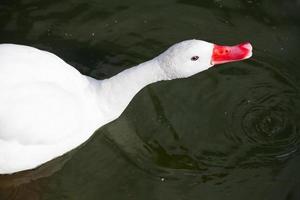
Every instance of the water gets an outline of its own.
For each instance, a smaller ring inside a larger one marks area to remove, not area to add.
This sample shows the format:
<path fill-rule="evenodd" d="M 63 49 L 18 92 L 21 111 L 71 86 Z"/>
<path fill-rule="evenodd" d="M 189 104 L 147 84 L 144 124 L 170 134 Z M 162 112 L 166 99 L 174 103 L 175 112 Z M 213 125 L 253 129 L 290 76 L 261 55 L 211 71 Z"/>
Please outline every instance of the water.
<path fill-rule="evenodd" d="M 197 38 L 221 44 L 234 44 L 244 41 L 250 41 L 254 47 L 254 56 L 250 60 L 222 65 L 187 79 L 156 83 L 147 87 L 136 96 L 119 119 L 99 129 L 89 141 L 74 151 L 35 170 L 10 176 L 0 176 L 0 199 L 20 199 L 24 200 L 95 199 L 149 200 L 160 199 L 188 200 L 205 199 L 252 199 L 293 200 L 300 199 L 300 157 L 299 153 L 300 141 L 300 94 L 299 90 L 300 74 L 298 50 L 300 30 L 298 13 L 300 2 L 296 0 L 279 1 L 263 0 L 202 0 L 173 0 L 141 2 L 113 0 L 108 1 L 84 0 L 45 1 L 29 0 L 12 1 L 2 0 L 0 4 L 0 43 L 19 43 L 37 47 L 53 52 L 74 66 L 83 73 L 99 79 L 109 77 L 123 70 L 153 57 L 172 44 L 186 39 Z"/>

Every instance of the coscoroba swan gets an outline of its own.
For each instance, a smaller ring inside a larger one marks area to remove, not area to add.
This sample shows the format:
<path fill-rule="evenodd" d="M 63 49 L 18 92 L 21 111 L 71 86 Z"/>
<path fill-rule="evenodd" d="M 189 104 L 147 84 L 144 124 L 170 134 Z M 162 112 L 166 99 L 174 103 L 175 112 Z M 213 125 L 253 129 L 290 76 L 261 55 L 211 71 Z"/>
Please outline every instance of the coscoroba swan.
<path fill-rule="evenodd" d="M 74 68 L 66 63 L 54 54 L 31 47 L 11 44 L 0 44 L 0 174 L 9 174 L 34 168 L 63 154 L 75 148 L 84 142 L 101 126 L 119 117 L 136 93 L 148 84 L 159 81 L 188 77 L 209 68 L 216 64 L 246 59 L 252 55 L 252 48 L 249 42 L 234 46 L 221 46 L 199 40 L 187 40 L 174 45 L 155 58 L 119 73 L 111 78 L 99 81 L 81 74 Z"/>

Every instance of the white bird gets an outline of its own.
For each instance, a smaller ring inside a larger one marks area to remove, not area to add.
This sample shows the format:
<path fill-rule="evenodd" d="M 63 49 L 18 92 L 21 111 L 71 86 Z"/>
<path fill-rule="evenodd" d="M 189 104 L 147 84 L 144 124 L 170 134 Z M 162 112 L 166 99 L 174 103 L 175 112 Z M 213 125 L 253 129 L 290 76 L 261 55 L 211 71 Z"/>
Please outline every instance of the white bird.
<path fill-rule="evenodd" d="M 249 42 L 234 46 L 221 46 L 199 40 L 187 40 L 174 45 L 158 56 L 153 59 L 126 70 L 108 79 L 102 80 L 96 80 L 82 74 L 54 54 L 31 47 L 12 44 L 0 44 L 0 174 L 9 174 L 35 168 L 46 162 L 58 157 L 84 143 L 98 128 L 119 117 L 136 93 L 147 85 L 157 81 L 188 77 L 209 68 L 216 64 L 241 60 L 251 57 L 252 48 Z"/>

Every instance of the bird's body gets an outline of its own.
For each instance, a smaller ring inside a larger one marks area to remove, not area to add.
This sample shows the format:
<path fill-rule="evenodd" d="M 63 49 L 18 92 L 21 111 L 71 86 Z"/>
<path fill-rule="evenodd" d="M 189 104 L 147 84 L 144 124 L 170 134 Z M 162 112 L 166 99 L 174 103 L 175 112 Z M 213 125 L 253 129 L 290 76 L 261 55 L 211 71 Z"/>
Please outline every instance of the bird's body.
<path fill-rule="evenodd" d="M 154 59 L 123 72 L 110 79 L 99 81 L 83 75 L 54 54 L 27 46 L 8 44 L 1 44 L 0 49 L 0 174 L 9 174 L 34 168 L 75 148 L 84 142 L 101 126 L 117 118 L 122 112 L 136 93 L 146 85 L 161 80 L 173 79 L 174 71 L 168 75 L 163 67 L 165 57 Z"/>
<path fill-rule="evenodd" d="M 34 165 L 38 165 L 45 162 L 54 157 L 60 156 L 67 151 L 74 148 L 90 137 L 96 129 L 104 123 L 101 119 L 99 108 L 95 100 L 94 85 L 91 84 L 90 78 L 83 76 L 75 69 L 53 54 L 33 48 L 17 45 L 0 45 L 0 137 L 0 173 L 18 171 L 24 169 L 30 169 Z"/>

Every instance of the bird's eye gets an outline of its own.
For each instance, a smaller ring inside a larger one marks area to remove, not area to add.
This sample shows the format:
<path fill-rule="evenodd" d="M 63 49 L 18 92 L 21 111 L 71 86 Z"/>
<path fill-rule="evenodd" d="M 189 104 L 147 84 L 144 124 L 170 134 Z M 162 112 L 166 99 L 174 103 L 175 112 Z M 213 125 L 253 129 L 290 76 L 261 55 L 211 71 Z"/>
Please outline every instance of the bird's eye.
<path fill-rule="evenodd" d="M 199 59 L 199 56 L 194 56 L 190 58 L 192 59 L 190 60 L 195 61 Z"/>

